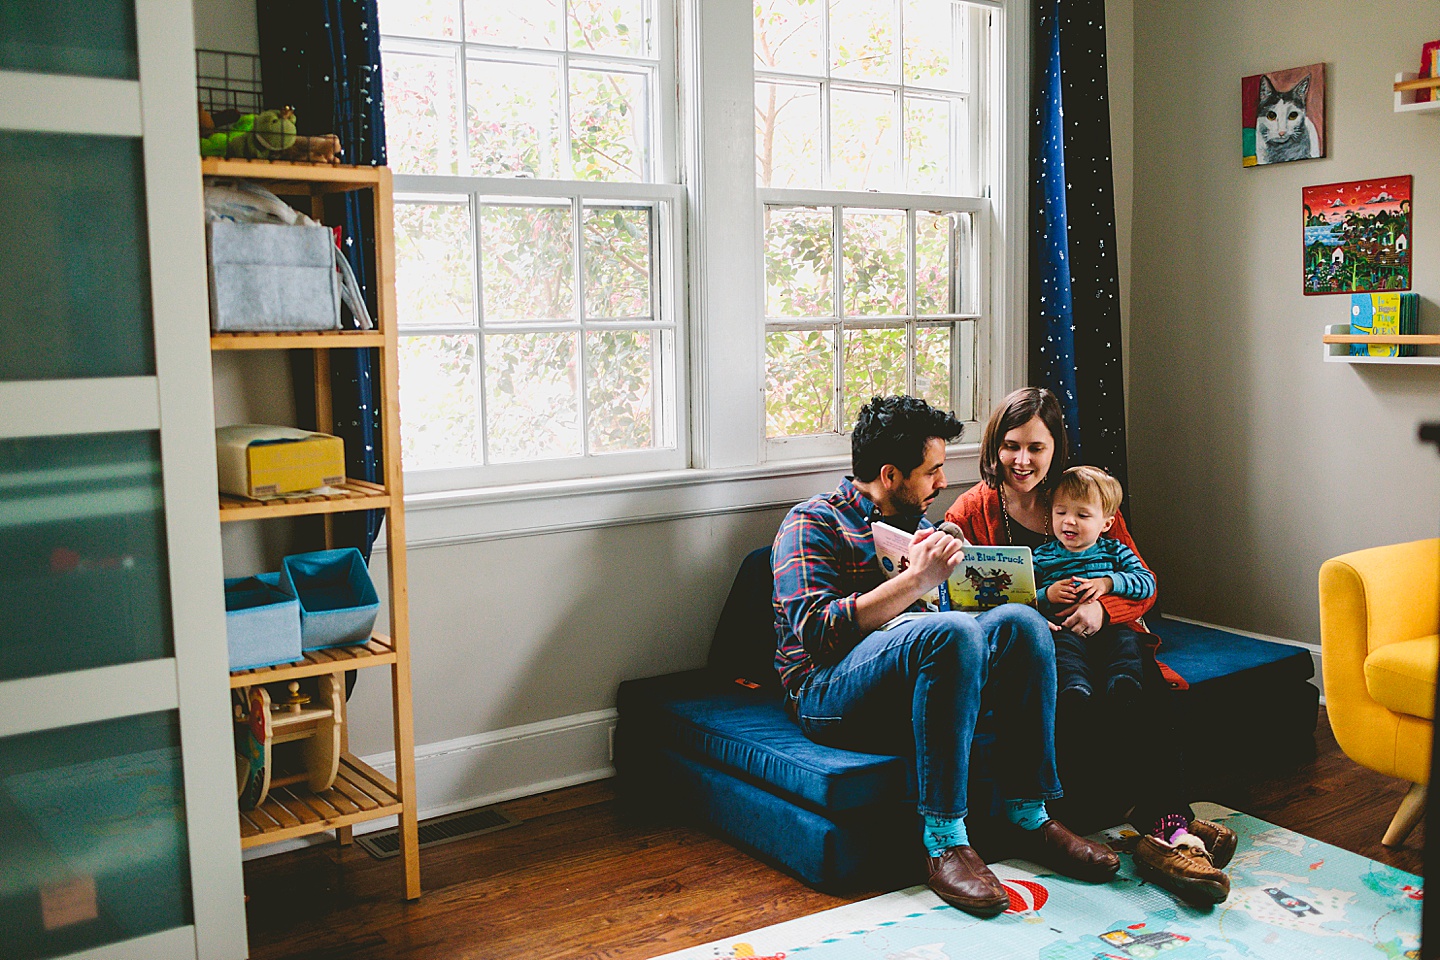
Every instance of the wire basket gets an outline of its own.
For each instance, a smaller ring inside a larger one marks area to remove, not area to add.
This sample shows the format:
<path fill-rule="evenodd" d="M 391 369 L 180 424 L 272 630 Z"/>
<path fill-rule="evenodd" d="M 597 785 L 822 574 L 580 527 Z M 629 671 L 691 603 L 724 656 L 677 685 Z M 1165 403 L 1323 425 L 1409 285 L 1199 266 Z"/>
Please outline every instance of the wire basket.
<path fill-rule="evenodd" d="M 200 110 L 200 147 L 202 156 L 236 159 L 273 160 L 308 163 L 335 164 L 340 162 L 341 148 L 338 138 L 331 134 L 297 135 L 293 112 L 287 107 L 278 107 L 278 116 L 267 118 L 260 129 L 235 128 L 241 117 L 262 115 L 265 111 L 260 60 L 258 55 L 210 49 L 196 49 L 197 99 Z M 206 127 L 207 118 L 214 126 Z"/>

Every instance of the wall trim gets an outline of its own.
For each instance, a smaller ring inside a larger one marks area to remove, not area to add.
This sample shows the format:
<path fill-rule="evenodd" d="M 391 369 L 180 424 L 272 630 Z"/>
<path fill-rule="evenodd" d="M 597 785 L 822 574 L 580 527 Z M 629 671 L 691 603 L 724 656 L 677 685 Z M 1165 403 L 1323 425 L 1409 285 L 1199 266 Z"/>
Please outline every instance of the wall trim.
<path fill-rule="evenodd" d="M 613 707 L 417 746 L 416 751 L 417 813 L 420 820 L 516 799 L 615 776 L 612 758 L 612 733 L 619 715 Z M 330 834 L 324 833 L 244 850 L 245 860 L 285 853 L 333 841 Z M 366 755 L 362 760 L 387 777 L 395 778 L 394 751 Z M 355 825 L 354 833 L 365 833 L 394 826 L 394 818 L 383 818 Z"/>
<path fill-rule="evenodd" d="M 406 546 L 415 549 L 714 516 L 787 508 L 818 493 L 831 489 L 850 469 L 849 457 L 827 457 L 743 467 L 668 471 L 613 478 L 594 478 L 437 493 L 406 494 Z M 961 444 L 951 448 L 947 458 L 947 475 L 955 487 L 979 481 L 979 444 Z M 383 534 L 373 550 L 385 553 Z"/>
<path fill-rule="evenodd" d="M 1163 617 L 1185 623 L 1228 632 L 1251 638 L 1305 649 L 1310 652 L 1314 666 L 1314 674 L 1310 682 L 1320 690 L 1320 702 L 1322 706 L 1326 704 L 1321 666 L 1321 648 L 1319 644 L 1273 636 L 1228 626 L 1209 623 L 1164 612 Z"/>

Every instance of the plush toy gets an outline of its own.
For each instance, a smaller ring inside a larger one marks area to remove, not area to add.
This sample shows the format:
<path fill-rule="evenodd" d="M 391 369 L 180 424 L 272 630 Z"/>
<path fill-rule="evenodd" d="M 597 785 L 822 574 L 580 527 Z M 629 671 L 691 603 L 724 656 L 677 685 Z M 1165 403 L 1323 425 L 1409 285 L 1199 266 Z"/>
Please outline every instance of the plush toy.
<path fill-rule="evenodd" d="M 280 159 L 339 164 L 342 148 L 338 137 L 333 134 L 311 136 L 297 135 L 292 145 L 276 156 Z"/>
<path fill-rule="evenodd" d="M 218 129 L 208 135 L 203 135 L 204 120 L 202 115 L 201 156 L 208 156 L 271 159 L 294 147 L 296 142 L 294 111 L 289 106 L 278 110 L 267 110 L 257 114 L 243 114 L 226 129 Z"/>

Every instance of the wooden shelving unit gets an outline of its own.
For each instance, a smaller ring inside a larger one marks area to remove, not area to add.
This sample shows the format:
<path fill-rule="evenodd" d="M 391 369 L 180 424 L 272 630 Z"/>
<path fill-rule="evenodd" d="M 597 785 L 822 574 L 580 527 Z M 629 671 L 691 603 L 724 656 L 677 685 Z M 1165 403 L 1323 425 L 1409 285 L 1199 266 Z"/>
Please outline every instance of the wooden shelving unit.
<path fill-rule="evenodd" d="M 1394 92 L 1394 113 L 1429 113 L 1440 116 L 1440 100 L 1433 99 L 1423 102 L 1416 102 L 1416 92 L 1423 89 L 1440 90 L 1440 77 L 1430 78 L 1419 78 L 1417 73 L 1397 73 L 1393 88 Z"/>
<path fill-rule="evenodd" d="M 397 781 L 391 781 L 349 753 L 346 744 L 337 779 L 332 788 L 313 794 L 300 785 L 274 787 L 259 808 L 239 814 L 242 848 L 329 831 L 348 844 L 354 824 L 385 817 L 398 817 L 405 896 L 412 901 L 420 896 L 412 706 L 408 635 L 408 601 L 398 405 L 398 360 L 395 316 L 392 177 L 389 169 L 208 158 L 201 161 L 205 178 L 245 178 L 283 197 L 308 199 L 312 218 L 325 222 L 324 197 L 356 190 L 374 191 L 377 310 L 375 331 L 212 334 L 211 352 L 243 350 L 310 350 L 313 360 L 317 430 L 333 432 L 329 351 L 359 347 L 378 349 L 384 459 L 383 483 L 349 479 L 331 492 L 260 502 L 220 495 L 218 513 L 221 523 L 316 515 L 325 516 L 326 546 L 333 545 L 329 514 L 382 509 L 386 515 L 389 633 L 375 633 L 367 644 L 307 652 L 299 663 L 231 673 L 231 689 L 381 666 L 390 667 Z"/>
<path fill-rule="evenodd" d="M 1388 357 L 1354 356 L 1349 353 L 1350 344 L 1361 344 L 1385 345 L 1390 344 L 1430 347 L 1440 346 L 1440 335 L 1355 335 L 1349 333 L 1349 324 L 1328 325 L 1322 340 L 1325 361 L 1358 364 L 1419 365 L 1440 365 L 1440 355 L 1420 355 L 1408 357 Z"/>

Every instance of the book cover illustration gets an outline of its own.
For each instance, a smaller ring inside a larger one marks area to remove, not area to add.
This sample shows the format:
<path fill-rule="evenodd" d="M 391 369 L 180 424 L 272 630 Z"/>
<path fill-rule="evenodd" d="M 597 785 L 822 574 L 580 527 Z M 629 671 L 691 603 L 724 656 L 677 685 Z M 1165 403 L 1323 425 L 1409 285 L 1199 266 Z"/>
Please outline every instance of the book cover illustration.
<path fill-rule="evenodd" d="M 1421 63 L 1418 75 L 1421 78 L 1430 78 L 1440 76 L 1440 40 L 1425 42 L 1422 47 Z M 1416 91 L 1415 96 L 1415 103 L 1421 103 L 1429 102 L 1435 99 L 1434 91 L 1430 88 L 1423 88 Z"/>
<path fill-rule="evenodd" d="M 964 558 L 946 582 L 923 598 L 931 609 L 979 612 L 1010 602 L 1035 606 L 1036 594 L 1031 549 L 1023 546 L 979 546 L 967 543 L 964 548 Z M 908 567 L 908 550 L 914 535 L 878 520 L 872 526 L 878 561 L 887 578 L 897 575 Z"/>

